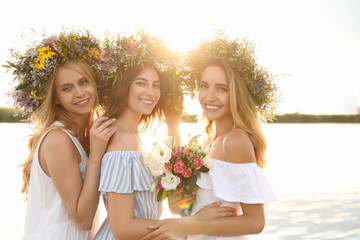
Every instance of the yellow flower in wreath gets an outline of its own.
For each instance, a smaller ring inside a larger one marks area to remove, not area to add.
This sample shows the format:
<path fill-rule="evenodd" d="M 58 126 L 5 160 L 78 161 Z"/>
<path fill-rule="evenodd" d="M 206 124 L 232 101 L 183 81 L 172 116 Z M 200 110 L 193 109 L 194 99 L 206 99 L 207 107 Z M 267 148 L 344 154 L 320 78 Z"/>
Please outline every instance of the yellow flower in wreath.
<path fill-rule="evenodd" d="M 44 61 L 41 60 L 43 59 L 35 58 L 34 61 L 34 68 L 39 69 L 39 70 L 45 67 Z"/>
<path fill-rule="evenodd" d="M 32 92 L 31 90 L 31 95 L 37 100 L 41 100 L 45 98 L 47 96 L 44 95 L 40 96 L 36 95 L 36 92 L 38 91 L 34 90 Z"/>
<path fill-rule="evenodd" d="M 39 54 L 38 57 L 39 58 L 40 56 L 43 60 L 52 59 L 52 56 L 56 55 L 55 54 L 55 52 L 52 52 L 49 46 L 45 47 L 43 47 L 38 49 Z"/>
<path fill-rule="evenodd" d="M 52 56 L 56 55 L 54 54 L 56 53 L 52 52 L 49 46 L 45 47 L 44 47 L 37 49 L 38 53 L 38 55 L 34 60 L 34 68 L 39 69 L 39 70 L 45 67 L 45 60 L 50 59 L 48 58 L 52 59 Z"/>

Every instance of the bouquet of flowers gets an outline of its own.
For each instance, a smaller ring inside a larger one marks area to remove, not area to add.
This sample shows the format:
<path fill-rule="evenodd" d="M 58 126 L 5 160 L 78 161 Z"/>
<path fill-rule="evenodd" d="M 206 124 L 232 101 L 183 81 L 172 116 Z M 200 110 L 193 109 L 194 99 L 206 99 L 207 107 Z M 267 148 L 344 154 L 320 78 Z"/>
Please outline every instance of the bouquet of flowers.
<path fill-rule="evenodd" d="M 160 201 L 164 200 L 169 194 L 177 189 L 182 188 L 183 190 L 183 197 L 185 194 L 192 195 L 193 190 L 196 190 L 196 180 L 200 172 L 208 172 L 212 165 L 211 160 L 202 149 L 201 145 L 199 145 L 197 140 L 200 135 L 197 135 L 190 139 L 187 145 L 175 149 L 175 137 L 171 136 L 166 139 L 163 143 L 154 143 L 153 151 L 149 152 L 144 155 L 144 163 L 151 172 L 152 175 L 156 177 L 151 189 L 155 190 L 156 186 L 160 189 L 157 196 L 157 200 Z"/>

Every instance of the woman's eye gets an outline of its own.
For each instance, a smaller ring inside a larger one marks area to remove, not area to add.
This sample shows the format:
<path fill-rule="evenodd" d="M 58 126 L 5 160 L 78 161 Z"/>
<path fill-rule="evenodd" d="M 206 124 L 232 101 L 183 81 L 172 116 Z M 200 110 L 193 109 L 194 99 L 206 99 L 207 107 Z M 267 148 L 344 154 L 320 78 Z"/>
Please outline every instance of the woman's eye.
<path fill-rule="evenodd" d="M 202 88 L 206 88 L 208 86 L 205 84 L 200 84 L 200 86 L 198 87 Z"/>
<path fill-rule="evenodd" d="M 221 87 L 217 89 L 222 92 L 227 92 L 227 88 L 226 88 Z"/>
<path fill-rule="evenodd" d="M 145 86 L 145 83 L 143 82 L 136 82 L 137 85 L 141 86 Z"/>
<path fill-rule="evenodd" d="M 157 84 L 153 85 L 154 88 L 159 89 L 160 88 L 160 84 Z"/>
<path fill-rule="evenodd" d="M 63 86 L 62 91 L 67 92 L 71 90 L 71 87 L 69 86 L 65 86 L 67 87 L 64 87 Z"/>
<path fill-rule="evenodd" d="M 89 82 L 85 79 L 80 81 L 80 85 L 85 85 Z"/>

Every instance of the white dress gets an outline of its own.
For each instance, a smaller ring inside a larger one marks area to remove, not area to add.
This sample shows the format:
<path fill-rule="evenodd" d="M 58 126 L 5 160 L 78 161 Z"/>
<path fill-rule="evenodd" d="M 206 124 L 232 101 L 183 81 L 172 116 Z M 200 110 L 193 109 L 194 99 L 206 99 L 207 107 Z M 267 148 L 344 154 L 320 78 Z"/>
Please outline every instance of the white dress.
<path fill-rule="evenodd" d="M 33 161 L 31 171 L 27 201 L 27 205 L 25 223 L 25 228 L 23 240 L 63 240 L 67 239 L 86 240 L 90 238 L 90 231 L 81 230 L 76 224 L 61 198 L 51 178 L 44 173 L 40 165 L 38 157 L 39 146 L 48 132 L 42 136 L 34 153 Z M 76 137 L 72 136 L 70 132 L 63 130 L 65 132 L 69 135 L 81 156 L 81 162 L 79 165 L 82 177 L 84 179 L 88 161 L 87 154 L 79 142 Z M 62 126 L 61 122 L 54 122 L 53 126 Z"/>
<path fill-rule="evenodd" d="M 192 216 L 203 207 L 217 201 L 222 201 L 222 206 L 227 206 L 236 208 L 241 211 L 240 203 L 253 204 L 257 204 L 264 203 L 276 200 L 274 193 L 263 172 L 257 167 L 256 163 L 231 163 L 214 159 L 212 159 L 213 165 L 208 173 L 201 173 L 197 181 L 198 188 L 195 203 L 192 210 Z M 234 236 L 230 237 L 212 236 L 200 236 L 188 236 L 189 240 L 199 239 L 216 240 L 244 240 L 248 238 L 245 236 Z"/>

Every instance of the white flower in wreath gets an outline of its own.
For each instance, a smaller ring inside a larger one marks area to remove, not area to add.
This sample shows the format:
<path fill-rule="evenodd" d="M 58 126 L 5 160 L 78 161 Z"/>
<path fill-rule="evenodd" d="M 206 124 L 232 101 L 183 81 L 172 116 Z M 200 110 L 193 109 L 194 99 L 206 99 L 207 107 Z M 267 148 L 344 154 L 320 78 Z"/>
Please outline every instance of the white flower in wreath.
<path fill-rule="evenodd" d="M 172 190 L 176 190 L 177 187 L 180 182 L 180 178 L 178 176 L 171 174 L 173 173 L 167 172 L 167 175 L 161 178 L 161 184 L 164 189 L 165 190 L 167 191 Z"/>
<path fill-rule="evenodd" d="M 202 159 L 204 166 L 208 168 L 209 169 L 211 169 L 213 165 L 213 162 L 211 158 L 207 156 Z"/>
<path fill-rule="evenodd" d="M 144 155 L 144 162 L 145 166 L 149 169 L 152 175 L 156 177 L 161 175 L 165 170 L 164 164 L 158 161 L 153 156 L 152 152 L 149 152 Z"/>
<path fill-rule="evenodd" d="M 164 144 L 155 143 L 152 154 L 153 158 L 157 160 L 158 162 L 163 164 L 169 162 L 170 158 L 171 160 L 171 155 L 172 151 L 169 147 Z"/>

